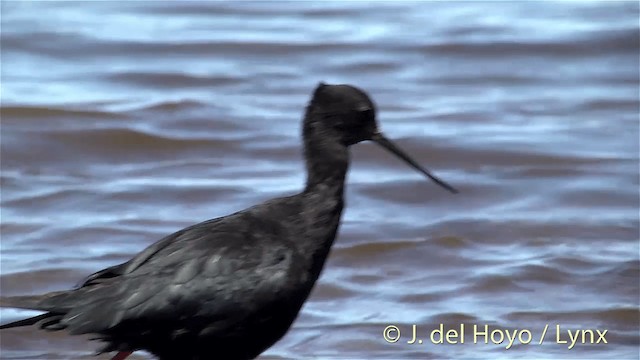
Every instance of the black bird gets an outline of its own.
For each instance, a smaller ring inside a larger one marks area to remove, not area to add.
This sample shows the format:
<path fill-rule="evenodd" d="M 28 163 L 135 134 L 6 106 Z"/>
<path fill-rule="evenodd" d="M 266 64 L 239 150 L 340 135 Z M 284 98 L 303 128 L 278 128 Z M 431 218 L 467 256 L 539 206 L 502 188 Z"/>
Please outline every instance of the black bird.
<path fill-rule="evenodd" d="M 135 350 L 147 350 L 162 360 L 209 359 L 253 359 L 283 337 L 297 316 L 321 272 L 337 233 L 343 208 L 345 179 L 349 164 L 349 146 L 368 140 L 376 142 L 449 191 L 456 192 L 454 188 L 430 174 L 384 136 L 377 127 L 375 105 L 365 92 L 353 86 L 319 83 L 304 115 L 303 134 L 307 174 L 306 186 L 300 194 L 273 199 L 230 215 L 202 222 L 176 232 L 151 245 L 128 261 L 92 274 L 77 289 L 37 295 L 0 298 L 0 306 L 40 310 L 47 313 L 24 320 L 2 325 L 0 329 L 36 324 L 47 330 L 66 330 L 71 334 L 92 334 L 106 343 L 98 352 L 118 351 L 113 359 L 124 359 Z"/>

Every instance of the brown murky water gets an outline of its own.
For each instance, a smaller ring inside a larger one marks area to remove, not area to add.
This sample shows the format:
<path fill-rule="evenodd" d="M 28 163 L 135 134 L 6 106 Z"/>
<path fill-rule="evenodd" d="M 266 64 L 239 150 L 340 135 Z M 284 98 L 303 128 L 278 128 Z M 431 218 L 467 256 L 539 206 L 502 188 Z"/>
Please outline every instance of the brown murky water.
<path fill-rule="evenodd" d="M 639 208 L 639 7 L 637 2 L 363 3 L 317 3 L 111 2 L 74 2 L 6 1 L 1 3 L 2 79 L 1 130 L 1 289 L 3 297 L 70 288 L 87 274 L 125 260 L 164 235 L 199 221 L 232 213 L 266 199 L 300 191 L 304 178 L 299 137 L 301 113 L 317 81 L 355 84 L 369 91 L 378 104 L 382 129 L 428 167 L 461 190 L 459 195 L 448 194 L 375 146 L 367 143 L 354 148 L 342 229 L 323 276 L 288 336 L 262 356 L 266 359 L 487 358 L 639 358 Z M 60 333 L 47 333 L 28 328 L 0 333 L 2 359 L 90 359 L 96 344 Z M 520 334 L 514 344 L 473 343 L 474 325 Z M 465 344 L 434 344 L 428 335 L 442 323 L 445 331 L 465 325 Z M 577 344 L 570 351 L 568 330 L 606 330 L 606 344 Z M 389 344 L 382 335 L 388 325 L 398 326 L 401 340 Z M 2 323 L 30 314 L 2 309 Z M 423 343 L 410 344 L 414 324 Z M 547 324 L 549 328 L 542 345 L 537 345 Z"/>

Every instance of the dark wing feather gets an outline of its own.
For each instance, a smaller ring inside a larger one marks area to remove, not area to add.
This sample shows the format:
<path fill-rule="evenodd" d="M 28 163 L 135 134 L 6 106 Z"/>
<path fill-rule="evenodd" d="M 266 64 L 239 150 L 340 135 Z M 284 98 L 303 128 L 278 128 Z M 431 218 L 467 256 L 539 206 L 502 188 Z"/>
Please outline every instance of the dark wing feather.
<path fill-rule="evenodd" d="M 222 328 L 237 321 L 265 303 L 278 299 L 277 289 L 283 290 L 283 285 L 292 274 L 290 265 L 295 254 L 293 247 L 268 246 L 269 241 L 282 244 L 282 239 L 287 239 L 286 229 L 280 223 L 257 219 L 263 223 L 258 233 L 250 220 L 257 220 L 248 214 L 239 214 L 221 221 L 212 221 L 199 224 L 181 231 L 151 246 L 133 259 L 117 268 L 122 274 L 97 286 L 84 287 L 68 295 L 70 299 L 54 298 L 49 300 L 51 306 L 55 307 L 57 301 L 73 305 L 60 322 L 73 334 L 90 333 L 103 333 L 118 326 L 120 334 L 124 331 L 133 334 L 149 327 L 150 323 L 162 323 L 179 332 L 181 326 L 189 328 L 210 325 L 212 319 L 216 319 Z M 236 302 L 247 298 L 257 299 L 255 302 Z M 90 283 L 100 276 L 85 282 Z"/>
<path fill-rule="evenodd" d="M 2 325 L 0 325 L 0 329 L 5 329 L 15 327 L 28 326 L 33 325 L 37 323 L 42 320 L 49 318 L 54 315 L 49 313 L 45 313 L 40 315 L 25 319 L 9 323 Z M 9 306 L 13 306 L 11 305 L 6 305 Z"/>
<path fill-rule="evenodd" d="M 268 317 L 282 309 L 289 313 L 290 319 L 278 319 L 283 325 L 281 331 L 286 331 L 314 282 L 309 280 L 306 269 L 295 267 L 304 264 L 294 238 L 303 234 L 303 224 L 298 222 L 296 215 L 303 211 L 294 197 L 272 200 L 241 212 L 197 224 L 170 235 L 153 244 L 129 261 L 100 271 L 90 276 L 75 290 L 46 294 L 32 300 L 28 308 L 50 311 L 39 323 L 51 330 L 68 329 L 72 334 L 97 333 L 108 343 L 106 349 L 130 350 L 149 347 L 149 339 L 171 339 L 177 337 L 233 337 L 238 324 L 266 322 L 275 320 Z"/>
<path fill-rule="evenodd" d="M 78 288 L 99 284 L 107 280 L 115 277 L 120 276 L 124 273 L 129 262 L 126 262 L 121 264 L 113 266 L 107 268 L 92 274 L 85 278 L 78 286 Z"/>
<path fill-rule="evenodd" d="M 163 238 L 150 245 L 141 252 L 127 262 L 107 268 L 90 275 L 82 281 L 79 287 L 83 287 L 97 284 L 109 279 L 129 273 L 133 271 L 139 267 L 161 250 L 172 243 L 177 241 L 183 234 L 191 231 L 195 228 L 207 226 L 211 225 L 225 218 L 216 218 L 186 228 Z"/>

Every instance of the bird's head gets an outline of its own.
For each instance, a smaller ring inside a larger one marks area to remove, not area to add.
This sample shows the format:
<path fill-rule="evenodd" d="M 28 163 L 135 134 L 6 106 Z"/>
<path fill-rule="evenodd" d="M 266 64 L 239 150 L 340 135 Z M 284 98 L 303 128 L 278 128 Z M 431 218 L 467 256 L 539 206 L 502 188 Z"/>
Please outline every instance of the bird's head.
<path fill-rule="evenodd" d="M 455 188 L 431 174 L 380 132 L 376 119 L 376 107 L 372 100 L 363 90 L 351 85 L 329 85 L 322 82 L 316 88 L 308 107 L 305 119 L 305 136 L 312 136 L 310 132 L 327 140 L 327 138 L 336 139 L 344 146 L 350 146 L 366 140 L 374 141 L 441 186 L 453 193 L 458 192 Z"/>

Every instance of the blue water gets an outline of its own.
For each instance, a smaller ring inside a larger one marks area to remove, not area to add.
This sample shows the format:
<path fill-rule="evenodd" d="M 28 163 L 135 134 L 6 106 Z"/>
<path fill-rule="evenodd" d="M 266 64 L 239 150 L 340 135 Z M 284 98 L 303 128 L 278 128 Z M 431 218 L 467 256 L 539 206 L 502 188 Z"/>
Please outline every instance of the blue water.
<path fill-rule="evenodd" d="M 199 221 L 235 212 L 266 199 L 299 191 L 305 178 L 300 147 L 300 118 L 317 82 L 357 84 L 376 100 L 382 130 L 433 172 L 462 190 L 459 195 L 448 194 L 371 143 L 353 147 L 345 213 L 340 234 L 321 279 L 289 334 L 263 355 L 265 359 L 348 358 L 638 358 L 640 291 L 640 169 L 640 51 L 639 6 L 637 2 L 522 2 L 201 2 L 105 1 L 81 2 L 3 1 L 1 9 L 0 206 L 0 289 L 3 296 L 68 289 L 89 273 L 123 261 L 165 235 Z M 29 329 L 2 331 L 0 358 L 91 358 L 96 345 L 81 338 Z M 504 345 L 467 343 L 454 345 L 406 344 L 412 324 L 429 331 L 441 325 L 458 329 L 460 324 L 531 330 L 533 342 L 506 350 Z M 608 329 L 608 344 L 578 345 L 570 351 L 550 334 L 542 346 L 535 344 L 546 324 L 571 329 Z M 382 330 L 392 324 L 400 327 L 404 338 L 392 344 L 383 341 Z M 2 309 L 2 323 L 26 314 Z"/>

